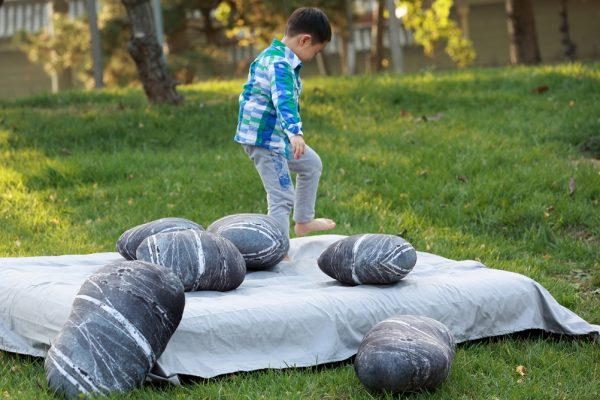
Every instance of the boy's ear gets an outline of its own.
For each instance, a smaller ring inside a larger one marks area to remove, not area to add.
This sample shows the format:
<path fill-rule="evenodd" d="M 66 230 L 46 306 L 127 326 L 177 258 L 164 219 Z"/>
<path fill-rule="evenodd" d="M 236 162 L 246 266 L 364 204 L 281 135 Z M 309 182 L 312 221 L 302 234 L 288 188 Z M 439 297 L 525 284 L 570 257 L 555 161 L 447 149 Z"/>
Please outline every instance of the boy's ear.
<path fill-rule="evenodd" d="M 300 35 L 298 42 L 301 46 L 310 45 L 312 44 L 312 38 L 310 34 L 300 34 L 299 37 Z"/>

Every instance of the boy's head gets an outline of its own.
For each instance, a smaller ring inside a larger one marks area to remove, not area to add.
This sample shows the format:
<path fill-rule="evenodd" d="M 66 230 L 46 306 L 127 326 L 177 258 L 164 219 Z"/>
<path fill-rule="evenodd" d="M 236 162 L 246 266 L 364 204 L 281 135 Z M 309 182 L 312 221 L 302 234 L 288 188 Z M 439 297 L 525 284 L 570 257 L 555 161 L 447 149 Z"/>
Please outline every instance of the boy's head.
<path fill-rule="evenodd" d="M 284 41 L 298 56 L 303 61 L 309 61 L 319 52 L 320 52 L 331 39 L 332 32 L 330 23 L 325 13 L 318 8 L 308 7 L 303 7 L 294 11 L 288 19 L 286 24 Z"/>

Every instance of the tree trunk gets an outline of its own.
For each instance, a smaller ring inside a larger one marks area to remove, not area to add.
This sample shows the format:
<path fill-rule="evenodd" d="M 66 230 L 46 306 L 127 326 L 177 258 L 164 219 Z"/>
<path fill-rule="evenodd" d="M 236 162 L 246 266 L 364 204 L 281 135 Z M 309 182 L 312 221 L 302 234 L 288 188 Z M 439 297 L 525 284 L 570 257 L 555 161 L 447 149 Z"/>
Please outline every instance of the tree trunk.
<path fill-rule="evenodd" d="M 384 13 L 385 7 L 384 0 L 376 0 L 376 9 L 373 10 L 371 32 L 371 50 L 369 60 L 369 70 L 372 72 L 381 72 L 383 52 L 383 41 L 384 19 Z"/>
<path fill-rule="evenodd" d="M 570 29 L 568 19 L 567 0 L 560 0 L 560 12 L 559 12 L 561 21 L 559 29 L 561 33 L 561 42 L 564 46 L 564 50 L 563 54 L 565 59 L 572 61 L 576 59 L 576 45 L 572 41 L 570 37 Z"/>
<path fill-rule="evenodd" d="M 53 92 L 58 92 L 63 90 L 73 88 L 73 75 L 71 67 L 65 67 L 55 72 L 54 76 L 51 77 L 52 81 Z M 69 9 L 69 4 L 67 0 L 53 0 L 52 5 L 52 10 L 53 14 L 57 14 L 64 18 L 68 17 Z M 57 55 L 53 55 L 53 57 L 57 57 Z M 51 50 L 54 52 L 56 50 Z"/>
<path fill-rule="evenodd" d="M 402 45 L 400 41 L 400 29 L 398 20 L 396 16 L 395 9 L 396 9 L 394 0 L 386 0 L 386 4 L 389 12 L 388 31 L 390 40 L 390 48 L 392 63 L 392 68 L 393 72 L 403 72 L 403 52 Z"/>
<path fill-rule="evenodd" d="M 319 71 L 319 75 L 326 76 L 330 75 L 329 68 L 327 61 L 323 52 L 319 52 L 315 57 L 316 58 L 317 66 Z"/>
<path fill-rule="evenodd" d="M 539 63 L 541 60 L 536 31 L 535 18 L 533 8 L 532 0 L 506 0 L 506 8 L 508 20 L 508 30 L 510 43 L 509 45 L 510 59 L 512 64 L 527 64 L 527 65 Z"/>
<path fill-rule="evenodd" d="M 92 66 L 94 78 L 95 88 L 99 89 L 103 87 L 103 69 L 101 49 L 101 39 L 97 21 L 96 4 L 96 0 L 86 0 L 87 11 L 88 15 L 88 21 L 90 32 L 93 66 Z"/>
<path fill-rule="evenodd" d="M 354 31 L 353 0 L 346 0 L 345 8 L 346 14 L 346 18 L 347 26 L 346 24 L 347 35 L 345 43 L 346 49 L 347 49 L 346 54 L 347 55 L 346 60 L 347 62 L 346 71 L 348 75 L 354 75 L 356 72 L 356 49 L 354 41 Z"/>
<path fill-rule="evenodd" d="M 128 50 L 136 64 L 139 76 L 148 99 L 153 103 L 177 105 L 183 103 L 183 96 L 176 91 L 175 87 L 177 83 L 168 73 L 165 62 L 162 56 L 162 49 L 157 40 L 151 4 L 148 0 L 122 0 L 127 12 L 132 28 L 132 36 L 128 44 Z"/>

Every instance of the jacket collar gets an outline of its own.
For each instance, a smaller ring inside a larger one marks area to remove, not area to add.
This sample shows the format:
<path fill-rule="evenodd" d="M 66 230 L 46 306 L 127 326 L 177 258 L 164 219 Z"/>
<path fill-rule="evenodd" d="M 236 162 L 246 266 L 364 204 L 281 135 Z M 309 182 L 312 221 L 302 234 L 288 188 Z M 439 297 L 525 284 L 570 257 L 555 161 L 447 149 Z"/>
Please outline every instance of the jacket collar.
<path fill-rule="evenodd" d="M 284 52 L 285 56 L 285 57 L 290 63 L 293 69 L 295 69 L 303 64 L 302 63 L 302 62 L 296 54 L 282 42 L 280 40 L 274 39 L 270 45 Z"/>

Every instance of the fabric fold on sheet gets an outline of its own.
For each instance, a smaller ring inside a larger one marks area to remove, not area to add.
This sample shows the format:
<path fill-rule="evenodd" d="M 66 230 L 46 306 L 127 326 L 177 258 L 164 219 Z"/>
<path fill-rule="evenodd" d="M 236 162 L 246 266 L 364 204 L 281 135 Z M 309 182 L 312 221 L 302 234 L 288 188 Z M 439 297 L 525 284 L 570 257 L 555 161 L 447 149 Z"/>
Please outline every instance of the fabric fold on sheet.
<path fill-rule="evenodd" d="M 393 285 L 344 286 L 318 269 L 316 260 L 326 247 L 345 236 L 323 235 L 292 239 L 289 255 L 292 261 L 284 261 L 269 270 L 248 272 L 242 286 L 230 292 L 195 292 L 186 294 L 186 305 L 182 321 L 153 370 L 153 377 L 178 382 L 178 375 L 189 375 L 207 378 L 237 371 L 308 366 L 344 360 L 354 355 L 364 335 L 376 323 L 395 314 L 414 314 L 434 318 L 449 327 L 458 342 L 534 329 L 569 335 L 599 335 L 600 326 L 590 324 L 557 302 L 548 291 L 535 281 L 520 274 L 489 268 L 474 260 L 456 261 L 425 252 L 418 252 L 417 264 L 405 279 Z M 75 295 L 86 278 L 103 265 L 122 258 L 117 252 L 45 257 L 0 258 L 0 349 L 43 357 L 68 316 Z"/>

